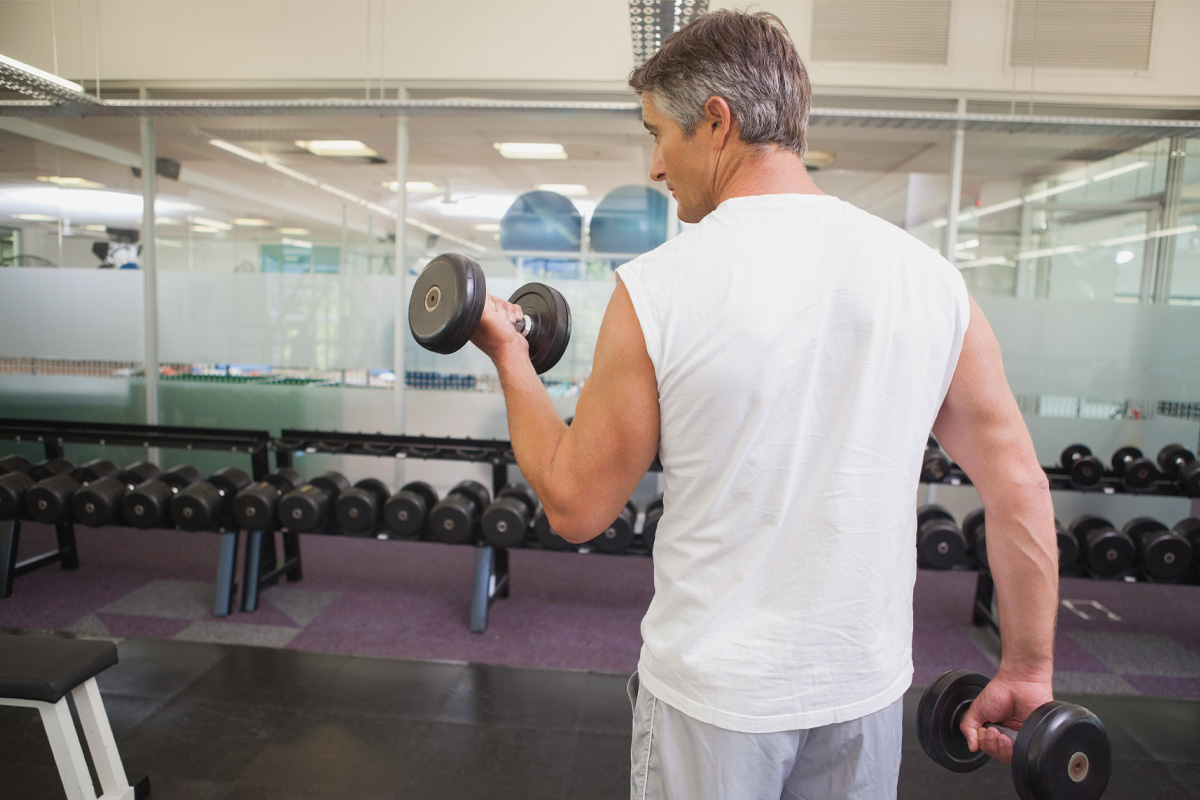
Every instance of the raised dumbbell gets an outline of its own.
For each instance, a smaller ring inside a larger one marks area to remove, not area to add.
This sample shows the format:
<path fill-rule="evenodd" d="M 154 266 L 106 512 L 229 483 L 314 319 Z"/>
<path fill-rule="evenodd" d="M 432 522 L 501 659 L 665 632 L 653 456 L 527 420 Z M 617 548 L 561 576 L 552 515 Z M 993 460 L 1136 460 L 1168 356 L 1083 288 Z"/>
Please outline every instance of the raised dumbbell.
<path fill-rule="evenodd" d="M 380 480 L 373 478 L 366 478 L 355 483 L 354 487 L 338 496 L 335 506 L 335 515 L 340 531 L 353 535 L 372 535 L 375 531 L 383 509 L 389 497 L 389 489 Z"/>
<path fill-rule="evenodd" d="M 129 465 L 115 476 L 108 477 L 92 482 L 76 491 L 71 500 L 73 520 L 92 527 L 99 527 L 116 523 L 121 519 L 121 504 L 123 497 L 141 483 L 158 478 L 162 471 L 154 464 L 147 462 L 136 462 Z"/>
<path fill-rule="evenodd" d="M 986 545 L 986 536 L 985 513 L 984 508 L 977 508 L 963 517 L 961 528 L 971 551 L 976 559 L 979 567 L 984 570 L 989 569 Z"/>
<path fill-rule="evenodd" d="M 629 501 L 620 512 L 616 520 L 600 534 L 592 539 L 590 543 L 597 551 L 608 554 L 620 554 L 625 552 L 632 543 L 637 512 L 635 506 Z"/>
<path fill-rule="evenodd" d="M 1200 518 L 1194 517 L 1189 517 L 1180 521 L 1171 528 L 1172 532 L 1183 537 L 1192 545 L 1193 553 L 1193 561 L 1197 566 L 1197 573 L 1200 574 Z"/>
<path fill-rule="evenodd" d="M 292 533 L 312 532 L 326 528 L 331 521 L 337 499 L 344 492 L 350 489 L 349 481 L 341 474 L 335 471 L 327 471 L 314 478 L 306 484 L 285 494 L 279 501 L 278 510 L 278 517 L 282 526 Z"/>
<path fill-rule="evenodd" d="M 51 459 L 29 467 L 24 471 L 12 471 L 0 476 L 0 520 L 14 520 L 25 516 L 26 510 L 25 498 L 28 490 L 41 481 L 55 476 L 69 473 L 74 467 L 72 463 L 63 459 Z"/>
<path fill-rule="evenodd" d="M 186 531 L 212 531 L 233 526 L 232 503 L 237 494 L 251 485 L 252 479 L 243 471 L 234 467 L 226 467 L 209 476 L 205 481 L 191 485 L 174 496 L 169 503 L 170 516 L 176 527 Z"/>
<path fill-rule="evenodd" d="M 405 484 L 398 492 L 388 499 L 384 507 L 384 523 L 390 534 L 400 538 L 416 538 L 426 523 L 429 513 L 439 500 L 436 490 L 428 483 L 421 481 L 414 481 Z"/>
<path fill-rule="evenodd" d="M 409 325 L 415 340 L 423 347 L 436 353 L 447 354 L 458 351 L 469 341 L 481 319 L 487 298 L 484 273 L 478 262 L 466 256 L 447 252 L 430 261 L 415 281 L 409 305 Z M 524 318 L 516 323 L 516 329 L 526 337 L 531 361 L 538 375 L 547 371 L 560 360 L 568 345 L 571 331 L 571 317 L 568 304 L 557 290 L 540 283 L 530 283 L 520 287 L 508 300 L 521 307 Z"/>
<path fill-rule="evenodd" d="M 276 521 L 276 512 L 280 499 L 287 493 L 304 485 L 305 481 L 300 473 L 289 467 L 282 467 L 267 475 L 263 479 L 240 491 L 234 499 L 232 506 L 233 519 L 239 529 L 250 531 L 262 531 L 272 529 Z"/>
<path fill-rule="evenodd" d="M 1013 742 L 1011 774 L 1018 796 L 1023 800 L 1099 800 L 1107 786 L 1111 771 L 1111 744 L 1106 730 L 1100 720 L 1084 707 L 1051 700 L 1035 709 L 1017 731 L 988 722 L 985 726 L 999 731 Z M 972 703 L 988 683 L 986 676 L 966 670 L 950 670 L 929 685 L 920 699 L 917 712 L 917 732 L 922 748 L 935 762 L 954 772 L 963 773 L 978 769 L 991 759 L 982 749 L 972 753 L 960 726 Z"/>
<path fill-rule="evenodd" d="M 484 510 L 481 522 L 482 533 L 489 544 L 499 547 L 516 547 L 521 545 L 540 507 L 537 496 L 528 485 L 521 483 L 510 483 L 502 488 L 497 494 L 495 500 Z"/>
<path fill-rule="evenodd" d="M 542 546 L 551 550 L 564 550 L 573 547 L 572 543 L 564 539 L 553 529 L 543 508 L 536 516 L 534 522 L 535 537 Z"/>
<path fill-rule="evenodd" d="M 951 463 L 948 457 L 931 437 L 931 444 L 926 448 L 923 458 L 920 478 L 921 482 L 942 482 L 949 474 Z"/>
<path fill-rule="evenodd" d="M 80 487 L 103 478 L 115 476 L 119 469 L 113 462 L 103 459 L 95 459 L 68 473 L 47 478 L 30 487 L 25 498 L 26 508 L 30 517 L 36 521 L 51 524 L 68 521 L 71 513 L 73 495 Z"/>
<path fill-rule="evenodd" d="M 1059 566 L 1060 572 L 1070 571 L 1077 563 L 1080 556 L 1080 547 L 1078 539 L 1063 526 L 1056 517 L 1054 521 L 1055 526 L 1059 558 Z"/>
<path fill-rule="evenodd" d="M 1135 490 L 1142 490 L 1152 487 L 1158 472 L 1154 465 L 1149 459 L 1145 458 L 1141 450 L 1135 447 L 1128 446 L 1121 448 L 1114 452 L 1112 459 L 1113 472 L 1119 476 L 1126 487 Z"/>
<path fill-rule="evenodd" d="M 428 533 L 430 539 L 443 543 L 460 544 L 470 542 L 479 526 L 481 515 L 491 501 L 490 492 L 479 482 L 471 480 L 463 480 L 451 489 L 447 496 L 434 506 L 428 516 Z"/>
<path fill-rule="evenodd" d="M 1157 458 L 1158 463 L 1164 474 L 1173 479 L 1176 483 L 1180 492 L 1186 496 L 1195 497 L 1200 497 L 1200 462 L 1197 462 L 1195 455 L 1180 444 L 1169 444 L 1159 451 Z"/>
<path fill-rule="evenodd" d="M 1087 488 L 1097 485 L 1100 481 L 1104 472 L 1103 464 L 1093 455 L 1088 447 L 1082 444 L 1074 444 L 1064 449 L 1060 457 L 1061 466 L 1067 471 L 1071 484 L 1077 488 Z"/>
<path fill-rule="evenodd" d="M 26 472 L 32 467 L 32 463 L 22 456 L 14 454 L 0 458 L 0 476 L 12 472 Z"/>
<path fill-rule="evenodd" d="M 663 496 L 659 495 L 647 505 L 641 534 L 644 544 L 649 551 L 653 552 L 658 525 L 664 510 Z"/>
<path fill-rule="evenodd" d="M 1143 516 L 1131 519 L 1123 526 L 1122 531 L 1133 540 L 1137 548 L 1137 556 L 1143 575 L 1149 580 L 1155 582 L 1174 582 L 1187 573 L 1194 556 L 1192 544 L 1183 536 L 1169 530 L 1165 524 L 1152 518 Z"/>
<path fill-rule="evenodd" d="M 967 551 L 967 539 L 948 510 L 943 507 L 935 505 L 926 505 L 918 509 L 917 540 L 918 562 L 921 566 L 932 569 L 944 570 L 949 569 L 959 563 Z"/>
<path fill-rule="evenodd" d="M 170 500 L 181 491 L 203 480 L 203 474 L 196 468 L 190 465 L 180 465 L 168 471 L 157 478 L 143 482 L 132 489 L 121 500 L 122 513 L 127 524 L 142 529 L 147 529 L 165 526 L 169 520 L 169 508 Z"/>
<path fill-rule="evenodd" d="M 1072 521 L 1069 527 L 1070 531 L 1079 541 L 1081 557 L 1087 572 L 1094 577 L 1105 578 L 1119 577 L 1131 568 L 1135 562 L 1137 549 L 1132 539 L 1124 533 L 1116 529 L 1109 520 L 1093 515 L 1085 514 Z"/>

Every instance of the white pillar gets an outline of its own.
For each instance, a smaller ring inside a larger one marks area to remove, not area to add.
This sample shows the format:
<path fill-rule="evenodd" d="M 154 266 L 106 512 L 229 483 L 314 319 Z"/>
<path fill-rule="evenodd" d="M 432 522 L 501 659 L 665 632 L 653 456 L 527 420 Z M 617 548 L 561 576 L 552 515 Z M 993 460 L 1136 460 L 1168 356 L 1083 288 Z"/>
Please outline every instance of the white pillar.
<path fill-rule="evenodd" d="M 405 403 L 406 381 L 405 348 L 408 336 L 407 297 L 407 188 L 410 131 L 407 113 L 398 116 L 396 166 L 397 194 L 395 234 L 394 269 L 395 284 L 394 307 L 395 311 L 393 369 L 395 377 L 393 390 L 394 396 L 394 423 L 396 434 L 405 433 Z M 404 459 L 397 459 L 395 475 L 397 487 L 404 483 Z M 397 100 L 407 100 L 407 89 L 399 88 Z"/>
<path fill-rule="evenodd" d="M 141 143 L 141 172 L 143 203 L 143 217 L 141 233 L 142 249 L 140 261 L 144 284 L 145 391 L 146 411 L 146 423 L 152 425 L 159 425 L 158 390 L 159 364 L 159 342 L 155 218 L 156 170 L 155 128 L 153 119 L 147 116 L 140 119 Z M 143 88 L 139 91 L 142 100 L 149 100 L 149 91 Z"/>
<path fill-rule="evenodd" d="M 954 133 L 950 171 L 950 185 L 947 212 L 947 223 L 945 235 L 944 255 L 951 263 L 955 263 L 955 249 L 958 239 L 958 217 L 961 200 L 965 137 L 964 125 L 960 123 Z M 966 98 L 958 98 L 957 113 L 961 115 L 966 113 Z"/>

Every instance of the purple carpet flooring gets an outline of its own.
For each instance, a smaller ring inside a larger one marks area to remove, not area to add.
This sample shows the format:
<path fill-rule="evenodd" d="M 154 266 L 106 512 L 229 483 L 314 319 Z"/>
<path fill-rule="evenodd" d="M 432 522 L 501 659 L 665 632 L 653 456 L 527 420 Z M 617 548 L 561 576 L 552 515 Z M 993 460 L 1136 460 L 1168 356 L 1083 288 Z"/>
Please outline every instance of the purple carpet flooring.
<path fill-rule="evenodd" d="M 628 673 L 635 669 L 640 645 L 639 622 L 652 596 L 652 564 L 647 558 L 510 550 L 511 595 L 493 604 L 486 633 L 471 634 L 468 627 L 474 560 L 471 548 L 424 543 L 302 536 L 304 579 L 264 589 L 257 612 L 215 617 L 212 613 L 219 538 L 210 534 L 79 528 L 76 532 L 81 568 L 67 573 L 54 565 L 17 578 L 12 598 L 0 601 L 0 627 L 119 637 L 143 637 L 264 646 L 340 654 Z M 1056 691 L 1200 698 L 1200 587 L 1063 579 L 1057 639 Z M 914 685 L 925 685 L 947 668 L 970 668 L 990 674 L 998 662 L 998 639 L 988 630 L 970 625 L 975 574 L 920 571 L 915 592 Z M 19 557 L 25 559 L 53 547 L 52 530 L 28 523 L 22 527 Z"/>

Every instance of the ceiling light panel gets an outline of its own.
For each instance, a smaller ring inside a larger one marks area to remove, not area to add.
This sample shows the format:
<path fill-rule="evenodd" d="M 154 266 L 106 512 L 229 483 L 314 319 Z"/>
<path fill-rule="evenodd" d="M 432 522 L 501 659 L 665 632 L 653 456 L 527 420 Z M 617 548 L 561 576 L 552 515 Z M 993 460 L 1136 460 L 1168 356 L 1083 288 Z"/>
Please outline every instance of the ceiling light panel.
<path fill-rule="evenodd" d="M 551 160 L 564 160 L 568 157 L 562 145 L 557 143 L 501 142 L 493 144 L 503 158 L 514 159 Z"/>
<path fill-rule="evenodd" d="M 669 35 L 708 11 L 708 0 L 629 0 L 629 9 L 634 61 L 636 66 L 640 66 L 656 52 Z"/>
<path fill-rule="evenodd" d="M 378 156 L 377 152 L 360 141 L 356 140 L 296 140 L 296 145 L 316 155 L 324 157 L 371 157 Z"/>

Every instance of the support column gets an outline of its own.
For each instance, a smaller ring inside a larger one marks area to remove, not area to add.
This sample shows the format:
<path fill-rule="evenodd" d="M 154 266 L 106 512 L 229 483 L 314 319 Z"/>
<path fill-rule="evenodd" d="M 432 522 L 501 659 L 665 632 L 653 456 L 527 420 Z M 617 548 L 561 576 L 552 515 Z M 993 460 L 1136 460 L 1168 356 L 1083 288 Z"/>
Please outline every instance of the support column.
<path fill-rule="evenodd" d="M 394 428 L 397 435 L 405 433 L 405 404 L 406 382 L 405 348 L 408 336 L 407 307 L 407 189 L 410 133 L 407 113 L 397 117 L 397 144 L 396 167 L 397 191 L 394 264 L 394 313 L 393 370 L 395 377 L 393 388 L 394 404 Z M 404 459 L 397 458 L 395 465 L 395 484 L 400 487 L 405 481 Z M 407 90 L 403 87 L 398 90 L 397 100 L 403 101 L 408 99 Z"/>
<path fill-rule="evenodd" d="M 1182 200 L 1183 174 L 1187 149 L 1187 140 L 1182 137 L 1172 137 L 1169 141 L 1167 166 L 1163 199 L 1163 208 L 1159 230 L 1170 230 L 1178 227 L 1179 209 Z M 1175 235 L 1155 237 L 1154 302 L 1164 304 L 1169 300 L 1176 244 Z"/>
<path fill-rule="evenodd" d="M 144 360 L 145 382 L 146 424 L 159 425 L 158 383 L 159 373 L 159 341 L 155 219 L 156 167 L 155 131 L 153 118 L 147 116 L 140 119 L 141 148 L 141 173 L 143 204 L 143 216 L 141 232 L 142 249 L 140 260 L 144 284 Z M 149 100 L 149 91 L 143 87 L 140 91 L 140 99 Z"/>
<path fill-rule="evenodd" d="M 958 217 L 961 200 L 965 139 L 965 129 L 961 122 L 955 130 L 952 148 L 950 170 L 950 184 L 947 211 L 947 222 L 943 255 L 953 264 L 955 263 L 955 247 L 958 241 Z M 966 114 L 966 98 L 959 97 L 956 111 L 960 115 Z"/>

